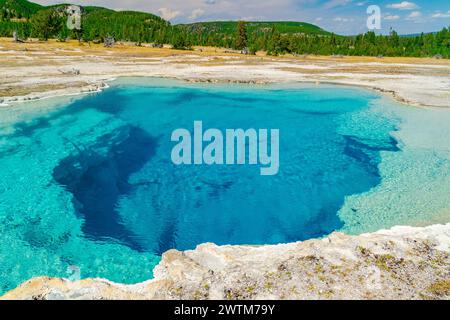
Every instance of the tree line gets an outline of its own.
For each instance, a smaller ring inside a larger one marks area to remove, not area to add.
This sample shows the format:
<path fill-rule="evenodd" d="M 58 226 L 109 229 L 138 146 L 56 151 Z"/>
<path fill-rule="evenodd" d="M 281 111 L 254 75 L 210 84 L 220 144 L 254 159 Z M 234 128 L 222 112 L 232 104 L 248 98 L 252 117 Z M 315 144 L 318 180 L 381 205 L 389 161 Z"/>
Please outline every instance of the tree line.
<path fill-rule="evenodd" d="M 235 37 L 229 39 L 226 46 L 239 50 L 244 48 L 248 48 L 250 53 L 254 53 L 258 51 L 266 51 L 269 55 L 296 54 L 339 55 L 362 56 L 389 56 L 412 57 L 431 57 L 436 56 L 444 58 L 450 58 L 450 28 L 444 28 L 440 31 L 435 33 L 430 33 L 404 37 L 399 36 L 395 30 L 391 30 L 389 35 L 377 35 L 372 31 L 355 36 L 341 36 L 333 34 L 328 35 L 316 34 L 283 34 L 279 32 L 275 26 L 269 31 L 263 34 L 254 33 L 249 35 L 246 31 L 245 22 L 239 21 Z M 215 45 L 213 39 L 202 35 L 190 35 L 192 44 L 201 45 Z"/>
<path fill-rule="evenodd" d="M 238 21 L 235 34 L 215 32 L 202 29 L 194 31 L 182 25 L 174 26 L 157 16 L 147 13 L 128 11 L 118 12 L 103 8 L 87 7 L 83 13 L 82 30 L 69 30 L 66 25 L 67 17 L 63 5 L 38 11 L 28 19 L 20 21 L 0 17 L 0 36 L 12 37 L 14 30 L 21 39 L 32 37 L 43 39 L 56 38 L 64 42 L 66 38 L 78 39 L 82 41 L 101 41 L 110 36 L 117 40 L 141 43 L 170 44 L 177 49 L 189 49 L 193 46 L 212 46 L 243 50 L 247 53 L 253 54 L 259 51 L 266 51 L 269 55 L 295 54 L 340 55 L 363 56 L 439 57 L 450 58 L 450 28 L 444 28 L 439 32 L 407 37 L 400 36 L 393 30 L 387 35 L 377 35 L 372 31 L 355 36 L 342 36 L 333 34 L 299 33 L 281 33 L 275 26 L 262 32 L 248 32 L 246 22 Z"/>

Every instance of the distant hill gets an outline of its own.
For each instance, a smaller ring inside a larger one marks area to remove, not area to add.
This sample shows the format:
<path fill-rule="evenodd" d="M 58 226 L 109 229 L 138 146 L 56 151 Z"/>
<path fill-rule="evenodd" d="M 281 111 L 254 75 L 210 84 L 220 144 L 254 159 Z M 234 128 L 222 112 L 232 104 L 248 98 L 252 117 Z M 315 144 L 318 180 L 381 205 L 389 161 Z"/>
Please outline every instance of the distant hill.
<path fill-rule="evenodd" d="M 328 37 L 333 35 L 317 26 L 307 23 L 302 22 L 282 21 L 277 22 L 271 21 L 259 21 L 257 22 L 251 21 L 244 24 L 247 31 L 247 36 L 250 41 L 249 47 L 251 52 L 269 48 L 269 39 L 273 36 L 272 32 L 276 29 L 276 33 L 282 36 L 297 37 Z M 198 45 L 211 46 L 215 46 L 233 48 L 235 44 L 238 25 L 237 21 L 215 21 L 211 22 L 202 22 L 187 24 L 178 24 L 173 27 L 184 35 L 190 43 Z"/>
<path fill-rule="evenodd" d="M 108 36 L 112 36 L 118 40 L 142 42 L 161 42 L 168 41 L 167 36 L 171 27 L 170 23 L 156 15 L 149 13 L 130 11 L 117 11 L 101 7 L 93 6 L 82 7 L 82 24 L 83 28 L 81 36 L 86 40 L 97 40 L 101 41 Z M 6 36 L 11 37 L 14 31 L 18 31 L 20 38 L 33 37 L 40 37 L 31 26 L 30 19 L 40 11 L 56 9 L 62 15 L 66 14 L 64 8 L 71 4 L 66 3 L 48 6 L 44 6 L 25 0 L 0 0 L 0 36 Z M 71 31 L 62 26 L 62 30 L 56 34 L 50 36 L 60 38 L 72 36 Z"/>
<path fill-rule="evenodd" d="M 171 43 L 181 43 L 180 47 L 187 47 L 191 45 L 213 45 L 225 47 L 234 47 L 234 39 L 237 29 L 237 21 L 202 22 L 190 24 L 181 24 L 173 26 L 167 21 L 154 14 L 134 11 L 117 11 L 106 8 L 94 6 L 83 6 L 82 11 L 82 24 L 83 28 L 81 36 L 85 40 L 101 40 L 110 35 L 118 40 L 142 42 Z M 21 38 L 41 36 L 31 27 L 30 20 L 38 11 L 57 9 L 60 14 L 64 14 L 64 8 L 71 4 L 65 3 L 48 6 L 42 6 L 26 0 L 0 0 L 0 6 L 4 14 L 0 16 L 0 36 L 11 36 L 14 31 L 18 32 Z M 317 26 L 308 23 L 284 21 L 276 22 L 248 22 L 246 25 L 249 38 L 260 38 L 269 33 L 275 27 L 280 34 L 301 35 L 330 35 L 330 33 Z M 50 36 L 61 38 L 73 35 L 67 29 Z"/>
<path fill-rule="evenodd" d="M 108 9 L 96 7 L 84 7 L 85 13 L 83 17 L 83 34 L 86 39 L 91 40 L 102 38 L 108 35 L 114 36 L 116 39 L 123 40 L 145 42 L 149 42 L 158 40 L 162 41 L 165 39 L 155 39 L 164 35 L 171 24 L 158 16 L 148 13 L 132 11 L 116 11 Z"/>
<path fill-rule="evenodd" d="M 44 7 L 38 4 L 24 0 L 0 0 L 0 14 L 2 17 L 13 18 L 29 18 L 38 11 L 44 8 Z"/>
<path fill-rule="evenodd" d="M 19 39 L 36 38 L 43 39 L 54 38 L 64 41 L 69 38 L 99 43 L 112 36 L 115 40 L 139 43 L 171 44 L 175 49 L 188 49 L 194 46 L 209 46 L 236 49 L 249 54 L 255 54 L 259 51 L 264 51 L 270 55 L 279 55 L 288 53 L 299 54 L 366 56 L 398 56 L 450 58 L 450 29 L 446 28 L 438 32 L 421 35 L 399 36 L 394 30 L 387 36 L 378 36 L 373 32 L 351 36 L 342 36 L 331 33 L 315 25 L 303 22 L 275 21 L 247 22 L 241 24 L 238 32 L 238 21 L 219 21 L 172 25 L 167 21 L 156 15 L 150 13 L 131 11 L 117 11 L 101 7 L 91 6 L 82 7 L 81 30 L 69 30 L 65 22 L 67 14 L 65 8 L 70 4 L 61 4 L 50 6 L 44 6 L 25 0 L 0 0 L 0 37 L 12 37 L 15 33 Z"/>
<path fill-rule="evenodd" d="M 270 32 L 274 26 L 281 34 L 307 34 L 326 35 L 330 35 L 330 32 L 326 31 L 315 25 L 302 22 L 280 21 L 276 22 L 268 21 L 263 22 L 246 22 L 247 29 L 250 34 L 257 33 L 257 34 Z M 187 24 L 180 24 L 175 27 L 183 28 L 189 32 L 218 33 L 229 35 L 233 35 L 236 33 L 237 27 L 236 21 L 216 21 L 212 22 L 202 22 Z"/>
<path fill-rule="evenodd" d="M 403 34 L 399 35 L 400 37 L 409 38 L 419 37 L 423 35 L 432 34 L 434 35 L 438 33 L 439 32 L 427 32 L 425 33 L 421 33 L 407 34 Z"/>

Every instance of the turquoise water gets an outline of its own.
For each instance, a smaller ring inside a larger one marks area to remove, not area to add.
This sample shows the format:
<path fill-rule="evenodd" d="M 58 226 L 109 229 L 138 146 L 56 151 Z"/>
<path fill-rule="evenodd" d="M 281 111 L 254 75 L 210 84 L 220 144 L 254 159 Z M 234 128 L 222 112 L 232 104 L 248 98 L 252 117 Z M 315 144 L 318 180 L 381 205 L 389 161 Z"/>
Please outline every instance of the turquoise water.
<path fill-rule="evenodd" d="M 107 91 L 82 97 L 52 100 L 0 110 L 0 294 L 32 277 L 42 275 L 69 277 L 74 266 L 79 269 L 83 278 L 100 277 L 123 283 L 135 283 L 151 278 L 153 267 L 159 262 L 161 253 L 169 249 L 191 249 L 203 242 L 222 244 L 268 244 L 290 242 L 324 236 L 338 229 L 355 234 L 399 224 L 420 224 L 425 221 L 445 221 L 448 217 L 450 182 L 450 148 L 445 141 L 429 150 L 424 147 L 427 141 L 442 132 L 420 134 L 410 129 L 417 119 L 424 119 L 424 111 L 399 106 L 371 92 L 343 87 L 190 85 L 175 81 L 126 79 L 115 82 Z M 176 166 L 172 164 L 170 135 L 177 127 L 192 130 L 194 120 L 202 120 L 204 128 L 222 129 L 275 128 L 280 129 L 280 170 L 277 176 L 261 176 L 256 166 Z M 447 113 L 427 119 L 430 123 L 448 117 Z M 416 192 L 423 183 L 428 183 L 424 191 Z"/>

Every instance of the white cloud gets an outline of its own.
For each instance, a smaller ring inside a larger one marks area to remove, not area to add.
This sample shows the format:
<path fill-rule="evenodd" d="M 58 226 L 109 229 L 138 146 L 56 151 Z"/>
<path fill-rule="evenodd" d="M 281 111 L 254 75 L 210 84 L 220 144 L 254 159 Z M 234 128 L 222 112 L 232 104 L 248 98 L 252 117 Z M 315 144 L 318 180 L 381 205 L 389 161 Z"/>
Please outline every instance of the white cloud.
<path fill-rule="evenodd" d="M 446 13 L 444 13 L 438 12 L 432 15 L 433 18 L 450 18 L 450 10 Z"/>
<path fill-rule="evenodd" d="M 340 17 L 337 17 L 333 18 L 333 21 L 340 22 L 346 22 L 351 21 L 347 18 Z"/>
<path fill-rule="evenodd" d="M 403 10 L 413 10 L 419 8 L 415 3 L 410 2 L 406 1 L 403 1 L 399 3 L 388 4 L 387 7 L 389 8 Z"/>
<path fill-rule="evenodd" d="M 399 20 L 400 18 L 400 16 L 398 15 L 393 15 L 387 14 L 389 15 L 384 16 L 384 20 L 392 21 Z"/>
<path fill-rule="evenodd" d="M 410 21 L 411 21 L 414 23 L 424 23 L 428 20 L 426 19 L 425 19 L 420 11 L 414 11 L 406 17 L 405 20 Z"/>
<path fill-rule="evenodd" d="M 203 15 L 204 15 L 205 11 L 203 9 L 197 8 L 198 9 L 194 9 L 189 17 L 189 19 L 194 20 L 198 18 Z"/>
<path fill-rule="evenodd" d="M 170 21 L 175 24 L 182 22 L 189 22 L 193 20 L 231 20 L 249 16 L 261 18 L 261 20 L 298 20 L 303 21 L 304 17 L 297 17 L 300 10 L 296 7 L 313 0 L 214 0 L 133 0 L 134 7 L 140 7 L 143 11 L 161 13 L 161 11 L 157 11 L 158 8 L 170 8 L 170 11 L 166 10 L 166 14 L 165 18 L 171 17 Z M 108 6 L 112 6 L 113 3 L 121 2 L 123 7 L 124 0 L 110 0 Z M 108 1 L 106 0 L 85 0 L 90 2 L 99 1 Z M 302 11 L 303 16 L 307 16 L 307 13 Z M 201 16 L 199 10 L 203 10 Z M 172 14 L 175 11 L 176 15 Z"/>
<path fill-rule="evenodd" d="M 249 22 L 252 21 L 257 21 L 264 20 L 261 17 L 257 16 L 242 16 L 237 19 L 237 20 Z"/>
<path fill-rule="evenodd" d="M 337 7 L 344 6 L 353 1 L 354 0 L 331 0 L 324 4 L 325 9 L 331 9 Z"/>
<path fill-rule="evenodd" d="M 176 10 L 172 10 L 168 8 L 162 7 L 164 8 L 160 8 L 157 10 L 161 17 L 166 20 L 171 20 L 177 17 L 181 14 L 181 12 Z"/>
<path fill-rule="evenodd" d="M 416 11 L 412 12 L 409 16 L 408 14 L 408 18 L 413 19 L 421 17 L 422 15 L 420 11 Z"/>

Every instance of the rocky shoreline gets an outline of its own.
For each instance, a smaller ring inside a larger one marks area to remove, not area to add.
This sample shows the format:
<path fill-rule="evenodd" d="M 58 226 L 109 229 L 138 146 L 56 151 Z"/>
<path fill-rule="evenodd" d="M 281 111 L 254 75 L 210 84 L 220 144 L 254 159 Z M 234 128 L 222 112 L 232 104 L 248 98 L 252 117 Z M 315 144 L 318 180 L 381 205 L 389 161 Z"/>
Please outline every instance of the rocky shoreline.
<path fill-rule="evenodd" d="M 222 300 L 245 299 L 450 299 L 450 224 L 418 228 L 410 227 L 398 227 L 373 233 L 356 236 L 334 233 L 326 238 L 272 246 L 217 246 L 213 244 L 202 244 L 194 250 L 182 252 L 174 250 L 166 252 L 154 272 L 155 278 L 143 283 L 132 285 L 117 284 L 103 279 L 89 279 L 73 282 L 68 280 L 45 277 L 34 278 L 6 294 L 0 299 L 35 299 L 39 300 L 70 299 L 216 299 Z"/>

